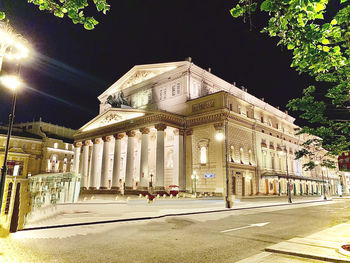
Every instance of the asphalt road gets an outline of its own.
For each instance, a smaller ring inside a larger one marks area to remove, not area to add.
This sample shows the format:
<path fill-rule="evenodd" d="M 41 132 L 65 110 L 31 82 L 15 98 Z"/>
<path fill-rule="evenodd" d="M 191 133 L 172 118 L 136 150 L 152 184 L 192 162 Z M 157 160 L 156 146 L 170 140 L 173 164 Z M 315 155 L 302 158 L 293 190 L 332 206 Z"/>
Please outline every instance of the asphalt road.
<path fill-rule="evenodd" d="M 350 220 L 350 200 L 296 205 L 281 207 L 263 208 L 198 215 L 175 217 L 139 222 L 129 222 L 64 228 L 58 229 L 24 231 L 13 234 L 5 245 L 0 246 L 0 261 L 19 262 L 138 262 L 234 262 L 262 252 L 264 248 L 273 244 L 296 237 L 303 237 L 330 227 Z"/>

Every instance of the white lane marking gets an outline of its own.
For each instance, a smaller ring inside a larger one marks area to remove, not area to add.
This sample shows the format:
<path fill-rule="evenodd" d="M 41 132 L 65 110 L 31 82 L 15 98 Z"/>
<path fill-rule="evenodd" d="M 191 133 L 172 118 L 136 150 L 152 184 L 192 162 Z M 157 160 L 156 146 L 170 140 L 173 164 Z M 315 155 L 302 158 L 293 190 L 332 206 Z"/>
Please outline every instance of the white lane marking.
<path fill-rule="evenodd" d="M 263 222 L 265 223 L 261 223 L 251 224 L 247 226 L 236 228 L 225 230 L 219 232 L 224 233 L 234 231 L 243 229 L 247 228 L 256 227 L 261 227 L 266 225 L 270 223 L 271 222 Z"/>

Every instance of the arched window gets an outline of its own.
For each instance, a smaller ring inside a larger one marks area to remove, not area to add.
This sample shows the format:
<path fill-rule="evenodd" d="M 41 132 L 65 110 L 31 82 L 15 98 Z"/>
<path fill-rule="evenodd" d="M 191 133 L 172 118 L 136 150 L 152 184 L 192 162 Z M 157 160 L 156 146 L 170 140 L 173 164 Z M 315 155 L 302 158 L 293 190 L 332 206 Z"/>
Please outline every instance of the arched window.
<path fill-rule="evenodd" d="M 244 151 L 242 146 L 240 149 L 240 163 L 243 164 L 244 164 L 244 160 L 243 162 L 244 156 Z"/>
<path fill-rule="evenodd" d="M 200 151 L 200 163 L 202 164 L 206 164 L 207 162 L 207 147 L 203 146 L 201 146 Z"/>
<path fill-rule="evenodd" d="M 207 164 L 208 162 L 208 153 L 209 139 L 201 139 L 198 143 L 200 164 L 203 165 Z"/>
<path fill-rule="evenodd" d="M 250 148 L 248 151 L 249 165 L 252 165 L 252 151 Z"/>
<path fill-rule="evenodd" d="M 230 161 L 233 162 L 234 162 L 235 158 L 235 150 L 233 145 L 231 145 L 230 148 Z"/>

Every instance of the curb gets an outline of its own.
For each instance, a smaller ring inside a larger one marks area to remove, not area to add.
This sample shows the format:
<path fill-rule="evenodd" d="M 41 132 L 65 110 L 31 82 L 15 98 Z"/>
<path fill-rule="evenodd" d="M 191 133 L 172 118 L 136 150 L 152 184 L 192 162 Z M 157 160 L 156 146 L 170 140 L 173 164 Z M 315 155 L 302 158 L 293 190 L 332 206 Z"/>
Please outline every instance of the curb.
<path fill-rule="evenodd" d="M 295 203 L 277 204 L 258 206 L 249 207 L 235 208 L 231 208 L 215 210 L 205 211 L 190 212 L 173 214 L 167 214 L 156 216 L 141 217 L 120 219 L 109 220 L 90 222 L 77 223 L 58 225 L 47 226 L 37 227 L 25 228 L 19 231 L 41 230 L 46 229 L 60 228 L 80 226 L 88 225 L 103 224 L 111 223 L 139 221 L 150 220 L 155 219 L 159 219 L 167 217 L 184 216 L 188 215 L 205 214 L 222 212 L 226 212 L 243 210 L 263 208 L 273 207 L 288 206 L 311 203 L 328 202 L 332 200 L 316 200 L 314 201 L 308 201 Z"/>
<path fill-rule="evenodd" d="M 277 249 L 265 248 L 264 250 L 267 252 L 275 253 L 279 254 L 283 254 L 287 255 L 300 257 L 302 258 L 306 258 L 324 261 L 329 262 L 344 263 L 348 263 L 350 262 L 350 258 L 348 259 L 338 259 L 336 258 L 319 255 L 320 256 L 316 255 L 297 252 L 287 251 Z"/>

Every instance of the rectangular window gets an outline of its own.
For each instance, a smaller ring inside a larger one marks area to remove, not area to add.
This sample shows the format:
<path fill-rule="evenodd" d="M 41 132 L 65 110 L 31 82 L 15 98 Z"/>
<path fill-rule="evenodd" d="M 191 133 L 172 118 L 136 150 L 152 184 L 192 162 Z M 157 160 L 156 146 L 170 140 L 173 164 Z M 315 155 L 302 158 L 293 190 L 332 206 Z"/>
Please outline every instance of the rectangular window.
<path fill-rule="evenodd" d="M 174 84 L 172 87 L 172 96 L 175 96 L 176 94 L 176 87 Z"/>
<path fill-rule="evenodd" d="M 232 104 L 230 104 L 229 107 L 230 111 L 232 111 Z"/>
<path fill-rule="evenodd" d="M 261 116 L 261 123 L 264 123 L 264 118 L 265 117 Z"/>
<path fill-rule="evenodd" d="M 166 99 L 166 89 L 164 89 L 163 98 L 164 99 Z"/>
<path fill-rule="evenodd" d="M 176 88 L 177 86 L 177 95 L 180 95 L 180 91 L 181 93 L 180 88 L 180 83 L 177 83 Z"/>
<path fill-rule="evenodd" d="M 164 90 L 160 89 L 160 100 L 162 100 L 162 97 L 163 91 Z"/>

